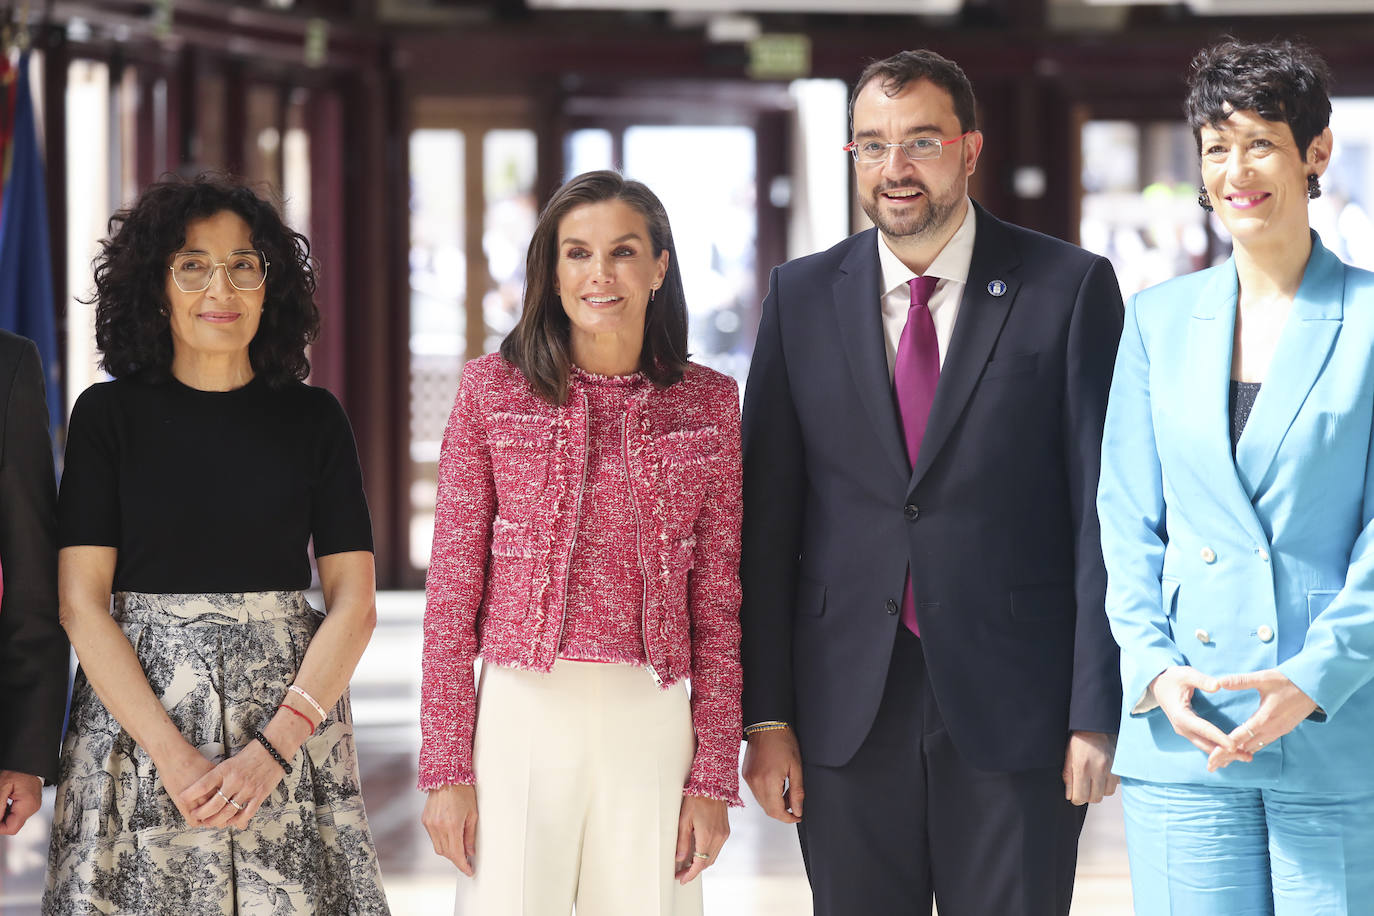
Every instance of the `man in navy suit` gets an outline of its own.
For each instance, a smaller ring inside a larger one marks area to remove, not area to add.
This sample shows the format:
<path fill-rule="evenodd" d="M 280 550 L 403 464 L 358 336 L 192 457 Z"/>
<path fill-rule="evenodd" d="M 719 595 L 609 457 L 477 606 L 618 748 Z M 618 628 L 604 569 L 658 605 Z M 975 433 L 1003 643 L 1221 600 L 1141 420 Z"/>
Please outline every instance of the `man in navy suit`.
<path fill-rule="evenodd" d="M 859 201 L 876 227 L 772 272 L 744 403 L 743 663 L 747 782 L 771 817 L 797 823 L 817 915 L 839 916 L 928 913 L 935 898 L 942 916 L 1042 916 L 1068 913 L 1084 805 L 1115 791 L 1110 769 L 1120 706 L 1118 655 L 1104 612 L 1105 579 L 1095 505 L 1103 420 L 1124 309 L 1110 263 L 1069 244 L 1000 221 L 969 200 L 966 188 L 982 147 L 971 85 L 958 65 L 927 50 L 872 63 L 859 78 L 850 108 Z"/>
<path fill-rule="evenodd" d="M 0 329 L 0 569 L 3 575 L 3 592 L 0 601 L 0 835 L 13 835 L 40 808 L 42 781 L 55 782 L 68 679 L 68 643 L 58 618 L 55 479 L 42 372 L 37 347 L 29 340 Z"/>

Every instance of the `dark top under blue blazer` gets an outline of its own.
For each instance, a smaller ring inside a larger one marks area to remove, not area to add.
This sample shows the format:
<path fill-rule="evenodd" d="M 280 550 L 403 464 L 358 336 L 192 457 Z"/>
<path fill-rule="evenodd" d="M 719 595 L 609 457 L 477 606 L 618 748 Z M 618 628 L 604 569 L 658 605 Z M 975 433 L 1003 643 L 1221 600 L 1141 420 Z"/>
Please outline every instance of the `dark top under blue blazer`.
<path fill-rule="evenodd" d="M 1105 581 L 1095 504 L 1103 420 L 1124 307 L 1109 262 L 1061 241 L 1002 222 L 976 207 L 976 238 L 969 275 L 916 467 L 908 463 L 889 377 L 882 326 L 876 230 L 863 231 L 828 250 L 775 268 L 762 314 L 744 405 L 743 643 L 744 721 L 782 720 L 794 723 L 808 764 L 842 765 L 856 752 L 876 716 L 894 643 L 905 577 L 910 564 L 930 681 L 957 750 L 975 767 L 1004 771 L 1061 765 L 1069 730 L 1116 731 L 1120 699 L 1118 653 L 1103 610 Z"/>

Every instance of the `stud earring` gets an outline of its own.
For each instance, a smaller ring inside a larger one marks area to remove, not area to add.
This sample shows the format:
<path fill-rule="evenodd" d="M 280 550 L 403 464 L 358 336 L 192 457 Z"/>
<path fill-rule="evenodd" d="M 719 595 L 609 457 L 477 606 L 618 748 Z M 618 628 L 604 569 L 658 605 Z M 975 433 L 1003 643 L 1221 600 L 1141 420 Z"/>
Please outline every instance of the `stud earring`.
<path fill-rule="evenodd" d="M 1198 205 L 1204 210 L 1208 212 L 1212 212 L 1213 208 L 1207 191 L 1205 187 L 1200 187 L 1197 199 Z"/>
<path fill-rule="evenodd" d="M 1320 186 L 1318 176 L 1314 173 L 1308 173 L 1307 180 L 1308 185 L 1307 192 L 1309 199 L 1318 199 L 1322 194 L 1322 190 Z"/>

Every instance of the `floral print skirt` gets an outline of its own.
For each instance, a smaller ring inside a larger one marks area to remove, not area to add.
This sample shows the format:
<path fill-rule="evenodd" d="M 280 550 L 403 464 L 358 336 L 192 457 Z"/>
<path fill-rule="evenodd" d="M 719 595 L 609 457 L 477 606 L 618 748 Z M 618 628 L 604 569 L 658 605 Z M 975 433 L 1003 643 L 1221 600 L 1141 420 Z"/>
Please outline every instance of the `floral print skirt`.
<path fill-rule="evenodd" d="M 363 803 L 347 692 L 292 762 L 294 767 L 259 809 L 248 829 L 189 828 L 164 788 L 150 757 L 116 721 L 78 671 L 62 751 L 42 913 L 46 916 L 97 914 L 164 916 L 371 916 L 389 913 Z M 244 748 L 276 712 L 322 619 L 299 591 L 226 594 L 116 593 L 113 613 L 135 650 L 151 687 L 183 735 L 211 760 L 220 761 Z"/>

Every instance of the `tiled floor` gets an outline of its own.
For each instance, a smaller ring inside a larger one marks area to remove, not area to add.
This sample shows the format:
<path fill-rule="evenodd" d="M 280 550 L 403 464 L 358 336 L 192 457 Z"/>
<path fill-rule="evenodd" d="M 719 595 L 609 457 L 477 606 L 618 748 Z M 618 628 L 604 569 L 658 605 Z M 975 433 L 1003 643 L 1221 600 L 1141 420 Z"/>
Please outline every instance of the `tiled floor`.
<path fill-rule="evenodd" d="M 379 597 L 379 627 L 353 681 L 353 704 L 366 802 L 393 912 L 397 916 L 446 916 L 452 912 L 457 872 L 450 864 L 434 855 L 418 819 L 424 798 L 414 787 L 418 734 L 418 685 L 421 602 L 419 593 L 385 593 Z M 802 868 L 794 829 L 767 819 L 754 805 L 732 813 L 732 836 L 718 863 L 703 876 L 708 916 L 803 916 L 809 912 L 809 893 Z M 1114 798 L 1091 810 L 1081 843 L 1074 916 L 1129 916 L 1131 909 L 1119 802 Z M 33 916 L 37 915 L 51 803 L 51 791 L 44 809 L 16 838 L 0 838 L 0 916 Z"/>

